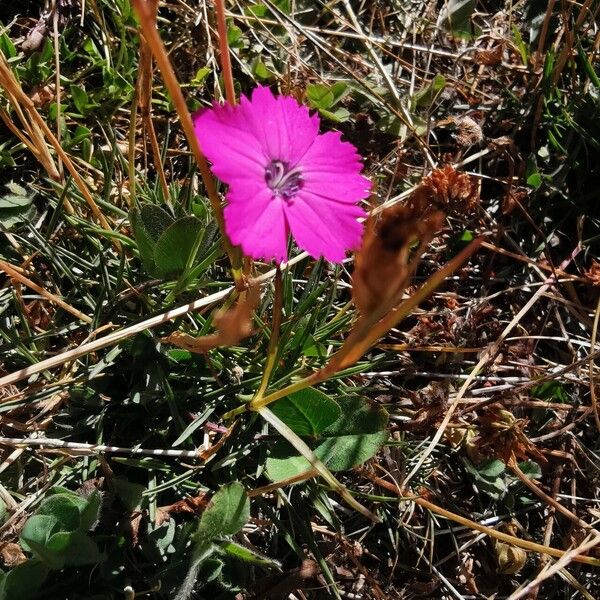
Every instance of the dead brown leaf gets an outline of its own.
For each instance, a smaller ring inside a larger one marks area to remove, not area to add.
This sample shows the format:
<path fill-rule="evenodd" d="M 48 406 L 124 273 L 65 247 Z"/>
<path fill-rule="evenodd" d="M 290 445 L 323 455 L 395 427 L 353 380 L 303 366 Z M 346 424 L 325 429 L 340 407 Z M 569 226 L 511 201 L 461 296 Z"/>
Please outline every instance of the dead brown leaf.
<path fill-rule="evenodd" d="M 528 438 L 524 431 L 528 423 L 527 419 L 518 419 L 508 410 L 498 403 L 488 406 L 478 417 L 480 428 L 479 436 L 472 441 L 476 443 L 481 456 L 496 457 L 507 463 L 511 460 L 513 456 L 523 460 L 533 459 L 543 464 L 547 463 L 547 459 Z"/>
<path fill-rule="evenodd" d="M 10 542 L 5 543 L 0 544 L 0 557 L 2 561 L 2 564 L 8 568 L 13 568 L 27 561 L 27 558 L 22 551 L 19 544 Z"/>
<path fill-rule="evenodd" d="M 260 297 L 260 286 L 252 286 L 246 291 L 241 293 L 235 306 L 227 310 L 221 310 L 215 315 L 214 322 L 217 331 L 213 334 L 200 337 L 196 337 L 180 332 L 175 332 L 164 338 L 161 341 L 194 353 L 203 354 L 217 347 L 234 345 L 252 333 L 252 315 Z"/>
<path fill-rule="evenodd" d="M 600 263 L 594 259 L 592 259 L 592 263 L 589 269 L 584 272 L 586 277 L 592 285 L 596 286 L 600 286 Z"/>
<path fill-rule="evenodd" d="M 165 521 L 170 518 L 171 514 L 176 513 L 184 513 L 197 515 L 203 512 L 209 501 L 209 494 L 203 493 L 197 496 L 186 498 L 166 506 L 158 507 L 156 514 L 156 525 L 159 526 Z"/>
<path fill-rule="evenodd" d="M 412 202 L 407 205 L 395 205 L 385 210 L 377 217 L 372 217 L 368 220 L 362 246 L 355 259 L 355 270 L 353 276 L 353 295 L 355 304 L 362 315 L 370 314 L 381 306 L 399 298 L 409 281 L 420 252 L 413 252 L 414 245 L 420 242 L 419 249 L 429 242 L 440 229 L 443 222 L 443 214 L 438 211 L 432 211 L 428 214 L 423 214 L 421 204 L 417 206 Z"/>
<path fill-rule="evenodd" d="M 480 65 L 496 66 L 502 63 L 503 49 L 502 44 L 498 44 L 492 48 L 480 50 L 476 52 L 474 58 L 476 63 Z"/>

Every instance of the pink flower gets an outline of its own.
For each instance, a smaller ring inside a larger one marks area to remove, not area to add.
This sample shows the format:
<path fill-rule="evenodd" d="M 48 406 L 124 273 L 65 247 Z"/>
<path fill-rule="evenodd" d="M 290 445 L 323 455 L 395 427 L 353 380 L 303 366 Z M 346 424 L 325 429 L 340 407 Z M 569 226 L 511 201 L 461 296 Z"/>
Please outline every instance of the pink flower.
<path fill-rule="evenodd" d="M 319 117 L 290 97 L 273 95 L 268 87 L 258 86 L 249 99 L 242 95 L 239 105 L 215 105 L 194 115 L 196 134 L 203 152 L 211 162 L 214 174 L 229 186 L 224 214 L 226 231 L 232 243 L 240 246 L 247 256 L 280 262 L 286 260 L 288 237 L 291 232 L 298 246 L 315 258 L 322 256 L 333 262 L 342 262 L 347 250 L 357 248 L 360 244 L 363 226 L 357 219 L 366 215 L 357 203 L 369 195 L 370 181 L 362 176 L 360 157 L 352 144 L 341 140 L 341 134 L 336 132 L 319 133 Z"/>

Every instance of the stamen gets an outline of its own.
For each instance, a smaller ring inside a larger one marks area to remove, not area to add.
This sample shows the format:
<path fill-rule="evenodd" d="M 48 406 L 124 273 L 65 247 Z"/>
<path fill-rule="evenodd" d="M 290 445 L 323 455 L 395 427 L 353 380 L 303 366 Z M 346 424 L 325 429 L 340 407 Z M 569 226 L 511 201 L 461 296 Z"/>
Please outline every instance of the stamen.
<path fill-rule="evenodd" d="M 265 181 L 274 194 L 274 195 L 283 197 L 286 200 L 290 200 L 303 186 L 302 170 L 298 167 L 290 170 L 287 163 L 278 160 L 274 160 L 269 163 L 265 169 Z"/>

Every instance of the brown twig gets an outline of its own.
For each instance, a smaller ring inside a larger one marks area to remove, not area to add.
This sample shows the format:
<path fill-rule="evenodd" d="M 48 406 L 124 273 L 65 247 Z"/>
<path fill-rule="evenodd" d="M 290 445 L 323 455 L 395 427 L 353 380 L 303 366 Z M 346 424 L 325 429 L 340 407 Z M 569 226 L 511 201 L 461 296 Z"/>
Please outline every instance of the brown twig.
<path fill-rule="evenodd" d="M 208 164 L 201 150 L 195 134 L 194 126 L 179 84 L 163 43 L 158 33 L 152 12 L 147 0 L 132 0 L 140 20 L 140 28 L 150 48 L 161 73 L 166 87 L 171 97 L 180 120 L 183 131 L 197 163 L 216 220 L 222 233 L 224 243 L 235 273 L 241 266 L 241 260 L 239 254 L 230 243 L 225 233 L 223 214 L 219 197 L 216 188 L 215 182 L 209 169 Z"/>
<path fill-rule="evenodd" d="M 410 500 L 421 507 L 426 509 L 447 519 L 460 524 L 468 528 L 485 534 L 502 542 L 534 552 L 540 553 L 559 558 L 563 557 L 567 552 L 559 549 L 522 539 L 516 537 L 496 530 L 451 512 L 421 497 L 411 497 Z M 359 469 L 360 473 L 378 485 L 394 493 L 400 498 L 404 498 L 405 496 L 398 486 L 378 477 L 364 469 Z M 574 561 L 598 567 L 600 567 L 600 559 L 586 556 L 577 556 Z"/>

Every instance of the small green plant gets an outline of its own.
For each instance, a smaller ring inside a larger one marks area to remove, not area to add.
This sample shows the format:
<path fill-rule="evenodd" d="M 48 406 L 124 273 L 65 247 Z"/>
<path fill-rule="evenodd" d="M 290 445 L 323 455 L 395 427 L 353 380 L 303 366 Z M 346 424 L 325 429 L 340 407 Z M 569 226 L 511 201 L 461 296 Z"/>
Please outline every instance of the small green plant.
<path fill-rule="evenodd" d="M 36 512 L 26 522 L 21 533 L 20 540 L 21 547 L 33 556 L 7 573 L 0 573 L 0 600 L 35 597 L 37 591 L 50 571 L 57 571 L 69 566 L 76 566 L 93 564 L 101 561 L 103 556 L 95 542 L 88 534 L 98 521 L 102 500 L 101 492 L 95 491 L 86 498 L 63 488 L 56 487 L 42 503 Z"/>
<path fill-rule="evenodd" d="M 319 84 L 311 84 L 306 87 L 306 94 L 309 105 L 313 108 L 318 110 L 320 115 L 332 121 L 340 123 L 348 120 L 350 116 L 349 111 L 342 107 L 336 107 L 341 101 L 350 91 L 347 84 L 340 81 L 330 86 Z"/>

